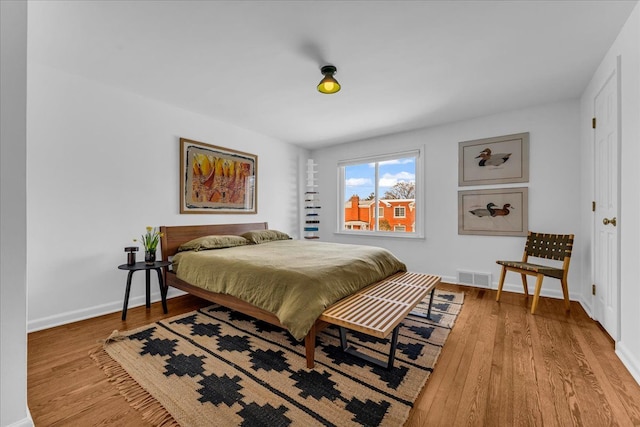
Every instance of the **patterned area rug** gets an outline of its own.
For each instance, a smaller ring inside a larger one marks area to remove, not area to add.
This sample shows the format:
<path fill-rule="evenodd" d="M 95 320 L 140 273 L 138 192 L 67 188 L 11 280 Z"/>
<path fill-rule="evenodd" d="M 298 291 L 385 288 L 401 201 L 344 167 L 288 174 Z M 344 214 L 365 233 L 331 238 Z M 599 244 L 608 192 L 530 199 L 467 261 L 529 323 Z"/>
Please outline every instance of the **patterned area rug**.
<path fill-rule="evenodd" d="M 400 426 L 406 421 L 413 404 L 428 378 L 459 312 L 463 301 L 463 294 L 436 290 L 431 320 L 410 316 L 403 322 L 400 332 L 394 368 L 390 372 L 344 353 L 340 346 L 338 330 L 332 326 L 318 335 L 315 369 L 306 369 L 304 344 L 296 341 L 283 330 L 216 305 L 157 322 L 138 329 L 121 333 L 116 332 L 92 356 L 131 404 L 142 412 L 143 418 L 155 425 L 215 426 L 346 426 L 353 425 L 376 426 Z M 385 361 L 389 350 L 388 342 L 349 331 L 349 343 L 365 353 Z M 416 310 L 427 313 L 428 297 Z"/>

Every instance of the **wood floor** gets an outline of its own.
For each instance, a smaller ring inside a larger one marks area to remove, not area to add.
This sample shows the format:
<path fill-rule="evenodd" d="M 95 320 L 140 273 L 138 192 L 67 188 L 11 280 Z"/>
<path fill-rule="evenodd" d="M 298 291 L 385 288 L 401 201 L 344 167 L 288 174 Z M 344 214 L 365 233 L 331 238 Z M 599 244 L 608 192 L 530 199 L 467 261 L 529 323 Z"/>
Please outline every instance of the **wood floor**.
<path fill-rule="evenodd" d="M 495 303 L 495 291 L 442 284 L 442 288 L 462 290 L 466 293 L 463 309 L 437 363 L 434 371 L 416 404 L 406 426 L 640 426 L 640 387 L 615 355 L 613 343 L 600 327 L 588 317 L 579 304 L 572 302 L 570 315 L 564 313 L 562 300 L 542 298 L 535 315 L 530 315 L 524 295 L 504 292 L 500 303 Z M 118 313 L 28 334 L 28 404 L 36 426 L 146 426 L 138 412 L 132 409 L 107 380 L 105 375 L 88 356 L 88 352 L 115 329 L 123 330 L 138 327 L 163 317 L 161 306 L 157 302 L 150 310 L 140 307 L 129 310 L 127 321 L 122 322 Z M 169 300 L 169 314 L 174 315 L 209 304 L 190 295 Z"/>

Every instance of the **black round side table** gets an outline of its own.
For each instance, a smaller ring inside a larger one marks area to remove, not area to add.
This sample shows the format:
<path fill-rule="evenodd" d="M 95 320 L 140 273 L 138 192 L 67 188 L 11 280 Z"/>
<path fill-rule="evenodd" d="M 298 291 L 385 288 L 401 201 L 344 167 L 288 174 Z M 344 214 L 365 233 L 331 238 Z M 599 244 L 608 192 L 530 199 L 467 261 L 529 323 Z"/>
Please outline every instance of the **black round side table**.
<path fill-rule="evenodd" d="M 166 300 L 167 288 L 164 284 L 162 270 L 173 263 L 166 261 L 156 261 L 154 264 L 148 265 L 144 262 L 138 262 L 132 265 L 124 264 L 118 266 L 118 269 L 129 271 L 127 278 L 127 281 L 122 314 L 122 321 L 126 320 L 126 316 L 132 277 L 134 272 L 144 270 L 146 274 L 146 308 L 150 308 L 150 276 L 151 270 L 155 270 L 157 272 L 159 285 L 160 289 L 163 309 L 166 315 L 168 312 Z"/>

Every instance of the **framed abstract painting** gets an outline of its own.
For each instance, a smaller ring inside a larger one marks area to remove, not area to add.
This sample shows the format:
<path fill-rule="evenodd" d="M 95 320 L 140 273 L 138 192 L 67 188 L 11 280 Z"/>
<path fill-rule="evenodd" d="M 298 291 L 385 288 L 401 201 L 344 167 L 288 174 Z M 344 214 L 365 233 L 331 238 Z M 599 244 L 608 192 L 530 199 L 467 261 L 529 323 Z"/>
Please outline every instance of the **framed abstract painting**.
<path fill-rule="evenodd" d="M 251 154 L 187 139 L 180 137 L 180 213 L 253 213 L 257 213 L 257 156 Z"/>

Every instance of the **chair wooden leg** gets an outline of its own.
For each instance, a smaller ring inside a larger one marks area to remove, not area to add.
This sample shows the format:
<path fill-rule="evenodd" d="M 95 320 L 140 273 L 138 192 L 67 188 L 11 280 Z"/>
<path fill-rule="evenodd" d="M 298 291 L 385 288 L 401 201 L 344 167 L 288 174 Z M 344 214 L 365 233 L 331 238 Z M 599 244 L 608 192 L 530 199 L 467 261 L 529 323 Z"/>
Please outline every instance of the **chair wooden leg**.
<path fill-rule="evenodd" d="M 506 274 L 506 268 L 507 267 L 503 266 L 502 269 L 499 283 L 497 292 L 496 301 L 499 301 L 500 299 L 501 294 Z"/>
<path fill-rule="evenodd" d="M 522 273 L 521 274 L 521 278 L 523 286 L 525 296 L 528 298 L 529 294 L 528 294 L 527 275 Z"/>
<path fill-rule="evenodd" d="M 531 309 L 531 313 L 534 314 L 539 300 L 539 296 L 544 276 L 545 275 L 539 274 L 537 276 L 535 291 Z"/>
<path fill-rule="evenodd" d="M 563 278 L 561 281 L 562 289 L 564 297 L 565 307 L 566 311 L 570 311 L 570 302 L 569 297 L 568 286 L 567 281 Z"/>

